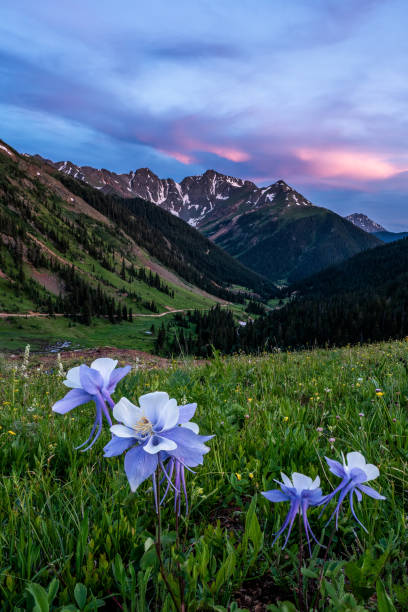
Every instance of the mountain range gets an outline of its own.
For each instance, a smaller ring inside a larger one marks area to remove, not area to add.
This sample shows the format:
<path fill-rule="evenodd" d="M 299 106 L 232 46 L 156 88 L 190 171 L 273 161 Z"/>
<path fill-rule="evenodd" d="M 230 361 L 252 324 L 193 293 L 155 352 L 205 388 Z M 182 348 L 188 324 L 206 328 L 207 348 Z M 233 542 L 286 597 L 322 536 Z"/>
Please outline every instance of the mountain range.
<path fill-rule="evenodd" d="M 169 178 L 161 179 L 148 168 L 144 168 L 124 174 L 116 174 L 104 169 L 98 170 L 88 166 L 77 166 L 68 161 L 54 163 L 49 160 L 43 160 L 60 172 L 90 185 L 102 193 L 108 195 L 115 194 L 125 199 L 142 198 L 182 219 L 199 230 L 246 266 L 275 282 L 290 283 L 315 273 L 328 266 L 346 259 L 361 251 L 382 244 L 380 239 L 364 231 L 348 220 L 327 209 L 313 205 L 308 199 L 281 180 L 265 187 L 259 187 L 251 181 L 224 175 L 211 169 L 201 175 L 185 177 L 180 183 Z"/>

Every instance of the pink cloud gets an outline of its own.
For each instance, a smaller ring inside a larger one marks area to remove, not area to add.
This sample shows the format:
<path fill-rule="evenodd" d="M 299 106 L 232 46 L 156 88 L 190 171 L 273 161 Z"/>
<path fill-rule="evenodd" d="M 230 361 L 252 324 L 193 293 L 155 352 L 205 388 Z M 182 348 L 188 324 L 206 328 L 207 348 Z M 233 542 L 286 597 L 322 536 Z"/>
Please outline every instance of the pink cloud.
<path fill-rule="evenodd" d="M 186 165 L 188 165 L 194 162 L 195 158 L 192 156 L 181 152 L 175 151 L 171 151 L 159 149 L 160 150 L 167 155 Z"/>
<path fill-rule="evenodd" d="M 207 145 L 203 143 L 200 145 L 201 150 L 213 153 L 219 156 L 234 162 L 242 162 L 250 160 L 250 155 L 244 151 L 238 149 L 220 146 L 211 145 Z"/>
<path fill-rule="evenodd" d="M 385 157 L 375 153 L 329 149 L 298 148 L 293 152 L 299 160 L 307 163 L 308 173 L 319 179 L 344 178 L 359 180 L 385 179 L 405 170 L 404 166 L 388 161 Z"/>

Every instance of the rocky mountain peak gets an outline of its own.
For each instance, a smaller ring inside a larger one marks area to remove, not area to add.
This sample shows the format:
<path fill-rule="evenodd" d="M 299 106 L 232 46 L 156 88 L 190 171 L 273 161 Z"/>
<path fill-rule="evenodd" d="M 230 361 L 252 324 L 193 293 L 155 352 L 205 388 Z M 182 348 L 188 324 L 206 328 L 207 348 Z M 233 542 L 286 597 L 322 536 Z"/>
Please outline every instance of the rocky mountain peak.
<path fill-rule="evenodd" d="M 354 213 L 345 217 L 345 218 L 359 228 L 368 233 L 373 233 L 381 231 L 386 231 L 384 227 L 370 219 L 369 217 L 364 214 L 360 213 Z"/>

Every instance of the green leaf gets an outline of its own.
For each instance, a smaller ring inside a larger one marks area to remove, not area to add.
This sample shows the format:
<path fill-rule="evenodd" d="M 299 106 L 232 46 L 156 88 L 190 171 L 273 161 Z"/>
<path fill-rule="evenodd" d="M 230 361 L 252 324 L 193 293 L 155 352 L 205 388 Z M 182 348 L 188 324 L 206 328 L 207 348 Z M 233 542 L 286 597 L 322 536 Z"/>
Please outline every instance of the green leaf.
<path fill-rule="evenodd" d="M 74 590 L 74 597 L 77 604 L 81 611 L 83 609 L 86 603 L 87 597 L 87 590 L 86 586 L 81 583 L 77 583 Z"/>
<path fill-rule="evenodd" d="M 378 580 L 376 584 L 377 600 L 378 612 L 396 612 L 396 609 L 393 604 L 391 599 L 385 590 L 384 584 L 383 584 L 382 580 Z"/>
<path fill-rule="evenodd" d="M 26 590 L 30 593 L 34 600 L 35 605 L 32 612 L 49 612 L 49 608 L 48 595 L 44 588 L 38 584 L 32 583 L 27 586 Z"/>
<path fill-rule="evenodd" d="M 315 572 L 307 568 L 302 567 L 301 572 L 304 576 L 310 578 L 314 579 L 318 579 L 319 577 L 319 575 Z"/>
<path fill-rule="evenodd" d="M 48 588 L 48 593 L 47 595 L 48 599 L 48 603 L 51 605 L 53 601 L 54 600 L 59 588 L 59 583 L 58 579 L 54 578 L 51 582 Z"/>
<path fill-rule="evenodd" d="M 246 516 L 245 530 L 244 535 L 244 540 L 243 547 L 244 553 L 246 553 L 248 541 L 252 541 L 254 548 L 254 552 L 258 553 L 262 545 L 263 538 L 263 534 L 258 521 L 256 514 L 256 495 L 252 500 Z"/>
<path fill-rule="evenodd" d="M 236 557 L 235 552 L 231 551 L 227 558 L 221 566 L 216 576 L 215 585 L 215 590 L 218 592 L 223 585 L 227 582 L 230 577 L 234 572 L 235 567 L 236 563 Z"/>

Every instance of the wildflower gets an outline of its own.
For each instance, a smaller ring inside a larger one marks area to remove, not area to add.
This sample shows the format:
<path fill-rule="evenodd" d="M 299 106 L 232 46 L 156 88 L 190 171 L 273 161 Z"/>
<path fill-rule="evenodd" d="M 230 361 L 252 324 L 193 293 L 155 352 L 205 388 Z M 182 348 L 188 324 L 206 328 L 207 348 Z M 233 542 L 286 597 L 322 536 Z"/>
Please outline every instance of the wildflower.
<path fill-rule="evenodd" d="M 254 477 L 254 475 L 251 471 L 248 476 L 249 476 L 250 479 L 253 479 Z"/>
<path fill-rule="evenodd" d="M 253 401 L 252 398 L 248 398 L 248 402 L 252 402 Z"/>
<path fill-rule="evenodd" d="M 275 480 L 280 485 L 281 489 L 269 490 L 261 494 L 269 500 L 274 503 L 285 501 L 290 501 L 290 508 L 282 526 L 275 536 L 274 543 L 279 536 L 288 528 L 288 532 L 282 549 L 286 547 L 296 515 L 299 514 L 303 517 L 303 522 L 310 553 L 311 555 L 310 534 L 315 542 L 320 545 L 310 527 L 307 516 L 307 511 L 310 506 L 319 506 L 324 498 L 319 487 L 321 478 L 317 477 L 314 481 L 309 477 L 299 473 L 292 473 L 292 481 L 283 473 L 281 473 L 283 484 Z"/>
<path fill-rule="evenodd" d="M 14 431 L 10 430 L 9 429 L 7 433 L 11 435 L 15 436 L 16 434 Z"/>
<path fill-rule="evenodd" d="M 57 375 L 60 377 L 64 377 L 65 375 L 65 374 L 61 358 L 61 354 L 59 352 L 57 355 Z"/>
<path fill-rule="evenodd" d="M 283 419 L 284 422 L 287 422 L 289 419 L 288 415 L 287 417 L 286 415 Z"/>
<path fill-rule="evenodd" d="M 360 414 L 359 412 L 359 415 L 361 418 L 365 416 L 365 414 L 361 412 Z"/>
<path fill-rule="evenodd" d="M 29 364 L 30 352 L 30 346 L 28 343 L 25 348 L 23 360 L 21 367 L 21 372 L 24 377 L 27 377 L 27 369 Z M 19 382 L 15 380 L 14 382 Z"/>
<path fill-rule="evenodd" d="M 245 414 L 244 416 L 247 420 L 248 418 L 249 420 L 250 416 L 249 414 Z"/>
<path fill-rule="evenodd" d="M 241 481 L 242 477 L 240 473 L 235 473 L 235 475 L 237 479 L 237 480 Z"/>
<path fill-rule="evenodd" d="M 90 401 L 94 401 L 96 406 L 96 413 L 94 423 L 89 438 L 81 445 L 76 448 L 80 448 L 90 443 L 84 450 L 88 450 L 95 442 L 101 433 L 103 416 L 104 414 L 110 426 L 112 424 L 111 417 L 105 403 L 106 400 L 113 407 L 114 403 L 110 396 L 114 391 L 118 383 L 130 370 L 132 366 L 128 366 L 121 368 L 116 368 L 118 361 L 108 358 L 99 358 L 94 361 L 90 367 L 83 365 L 70 369 L 67 373 L 64 383 L 67 387 L 73 387 L 63 399 L 56 402 L 52 408 L 53 411 L 61 414 L 65 414 L 74 408 Z"/>
<path fill-rule="evenodd" d="M 186 498 L 186 490 L 183 467 L 191 468 L 203 463 L 203 456 L 210 450 L 204 443 L 214 436 L 198 436 L 198 425 L 189 422 L 196 409 L 196 403 L 178 407 L 176 399 L 170 399 L 167 393 L 158 391 L 144 395 L 139 398 L 140 407 L 133 404 L 126 398 L 122 398 L 114 407 L 113 414 L 118 423 L 109 428 L 113 435 L 112 440 L 104 447 L 105 457 L 117 456 L 127 451 L 124 462 L 125 470 L 132 492 L 136 491 L 139 485 L 152 475 L 157 509 L 158 495 L 154 478 L 155 469 L 161 468 L 165 478 L 170 483 L 174 473 L 175 482 L 173 486 L 179 494 L 182 486 Z M 163 463 L 169 458 L 167 470 Z"/>
<path fill-rule="evenodd" d="M 382 500 L 386 499 L 374 489 L 364 484 L 369 481 L 376 479 L 379 475 L 379 470 L 375 465 L 366 463 L 364 456 L 359 452 L 351 452 L 347 454 L 347 461 L 343 458 L 343 464 L 325 457 L 327 463 L 331 472 L 342 479 L 341 483 L 324 500 L 324 507 L 340 492 L 336 507 L 328 522 L 336 515 L 336 527 L 337 529 L 339 511 L 345 497 L 349 494 L 351 512 L 356 521 L 367 531 L 355 514 L 353 502 L 353 495 L 355 494 L 358 501 L 361 501 L 363 493 L 375 499 Z"/>
<path fill-rule="evenodd" d="M 377 391 L 376 394 L 376 396 L 381 397 L 385 394 L 381 391 Z"/>
<path fill-rule="evenodd" d="M 199 488 L 197 491 L 197 494 L 202 495 L 203 495 L 204 491 L 204 490 L 203 488 Z"/>
<path fill-rule="evenodd" d="M 328 439 L 329 442 L 333 444 L 336 440 L 336 438 L 332 437 Z"/>
<path fill-rule="evenodd" d="M 323 431 L 323 427 L 317 427 L 316 430 L 317 431 L 320 433 L 324 432 Z"/>

